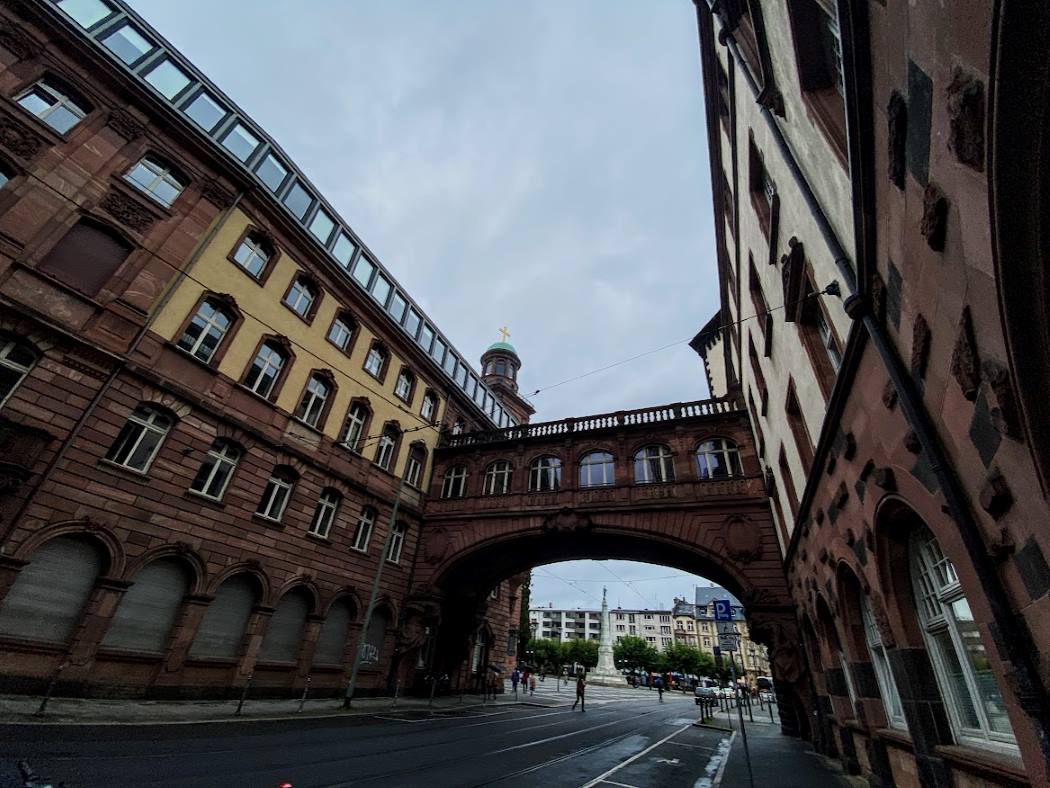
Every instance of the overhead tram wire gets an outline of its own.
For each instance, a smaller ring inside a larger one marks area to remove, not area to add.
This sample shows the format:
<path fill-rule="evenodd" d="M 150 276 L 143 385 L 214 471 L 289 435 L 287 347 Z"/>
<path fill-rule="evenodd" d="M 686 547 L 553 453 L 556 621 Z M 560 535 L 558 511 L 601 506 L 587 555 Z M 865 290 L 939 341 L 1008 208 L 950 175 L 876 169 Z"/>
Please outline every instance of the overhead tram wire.
<path fill-rule="evenodd" d="M 645 604 L 648 605 L 650 600 L 647 598 L 633 586 L 632 581 L 628 581 L 621 578 L 608 567 L 608 562 L 605 560 L 599 561 L 602 565 L 616 580 L 625 585 L 642 599 Z"/>

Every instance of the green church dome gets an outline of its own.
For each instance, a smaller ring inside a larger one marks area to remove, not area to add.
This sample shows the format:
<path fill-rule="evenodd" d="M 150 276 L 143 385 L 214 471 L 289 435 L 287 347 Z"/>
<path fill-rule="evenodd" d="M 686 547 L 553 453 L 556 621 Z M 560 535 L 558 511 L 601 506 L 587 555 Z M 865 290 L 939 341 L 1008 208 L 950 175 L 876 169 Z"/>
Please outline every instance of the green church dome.
<path fill-rule="evenodd" d="M 503 350 L 517 355 L 516 350 L 510 343 L 503 341 L 498 341 L 489 346 L 486 352 L 497 350 Z"/>

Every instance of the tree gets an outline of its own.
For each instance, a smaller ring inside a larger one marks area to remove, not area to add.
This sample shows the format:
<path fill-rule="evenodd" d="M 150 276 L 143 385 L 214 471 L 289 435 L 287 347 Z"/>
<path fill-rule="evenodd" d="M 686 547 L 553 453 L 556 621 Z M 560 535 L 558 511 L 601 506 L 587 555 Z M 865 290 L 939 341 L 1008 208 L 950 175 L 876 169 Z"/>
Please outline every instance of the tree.
<path fill-rule="evenodd" d="M 571 661 L 579 663 L 588 668 L 592 668 L 597 665 L 598 657 L 598 641 L 589 639 L 575 639 L 567 644 L 567 661 Z"/>
<path fill-rule="evenodd" d="M 699 675 L 699 670 L 702 655 L 696 648 L 677 643 L 673 643 L 665 649 L 663 656 L 668 670 L 689 675 Z"/>
<path fill-rule="evenodd" d="M 560 672 L 560 667 L 566 660 L 562 645 L 559 641 L 552 639 L 537 639 L 530 642 L 536 666 L 547 668 L 554 672 Z"/>
<path fill-rule="evenodd" d="M 530 623 L 529 611 L 531 586 L 531 572 L 526 575 L 520 589 L 520 612 L 518 628 L 518 658 L 521 662 L 529 652 L 530 642 L 533 638 Z"/>
<path fill-rule="evenodd" d="M 615 643 L 613 650 L 614 662 L 618 668 L 628 670 L 641 669 L 650 671 L 657 660 L 657 653 L 653 647 L 642 638 L 634 636 L 626 636 Z"/>

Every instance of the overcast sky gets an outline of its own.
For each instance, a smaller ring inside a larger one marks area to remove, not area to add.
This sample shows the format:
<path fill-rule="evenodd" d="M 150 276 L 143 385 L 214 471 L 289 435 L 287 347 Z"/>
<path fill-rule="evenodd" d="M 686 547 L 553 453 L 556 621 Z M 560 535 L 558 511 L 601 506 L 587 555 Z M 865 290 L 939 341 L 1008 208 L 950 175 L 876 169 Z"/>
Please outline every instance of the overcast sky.
<path fill-rule="evenodd" d="M 718 308 L 712 216 L 695 13 L 685 0 L 383 0 L 304 0 L 292 5 L 274 0 L 131 0 L 134 7 L 278 141 L 463 354 L 475 361 L 506 324 L 524 365 L 519 380 L 525 394 L 636 354 L 693 336 Z M 684 344 L 532 397 L 539 421 L 706 397 L 700 359 Z M 692 580 L 680 579 L 618 585 L 615 592 L 625 606 L 641 604 L 634 587 L 667 605 L 674 594 L 691 595 Z M 543 576 L 537 572 L 535 598 L 589 605 L 574 587 Z M 573 562 L 549 570 L 570 579 L 614 579 L 599 563 Z M 671 570 L 609 561 L 612 572 L 627 578 L 671 576 Z"/>

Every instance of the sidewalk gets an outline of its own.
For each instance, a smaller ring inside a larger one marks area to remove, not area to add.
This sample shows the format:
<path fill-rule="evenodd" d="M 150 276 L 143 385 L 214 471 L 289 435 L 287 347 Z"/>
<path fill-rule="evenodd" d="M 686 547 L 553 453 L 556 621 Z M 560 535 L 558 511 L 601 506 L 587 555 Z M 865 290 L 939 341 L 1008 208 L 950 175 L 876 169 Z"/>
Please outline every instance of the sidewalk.
<path fill-rule="evenodd" d="M 446 715 L 455 714 L 466 709 L 475 710 L 513 704 L 550 705 L 539 698 L 517 698 L 511 693 L 505 693 L 494 698 L 467 694 L 435 698 L 431 707 L 428 698 L 400 697 L 395 701 L 390 697 L 355 698 L 349 711 L 343 708 L 342 698 L 329 698 L 305 701 L 301 713 L 299 699 L 249 699 L 245 701 L 240 716 L 236 714 L 237 700 L 211 701 L 157 701 L 117 699 L 113 700 L 52 697 L 44 714 L 37 713 L 41 700 L 40 696 L 0 695 L 0 719 L 9 724 L 125 725 L 253 721 L 295 718 L 299 719 L 412 712 L 422 714 L 430 712 Z"/>

